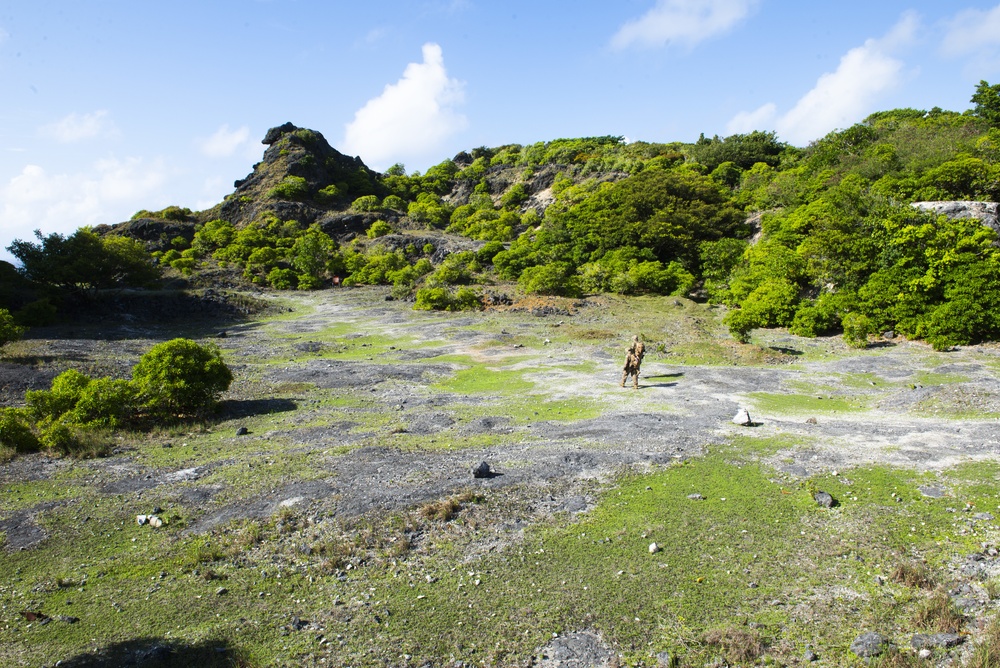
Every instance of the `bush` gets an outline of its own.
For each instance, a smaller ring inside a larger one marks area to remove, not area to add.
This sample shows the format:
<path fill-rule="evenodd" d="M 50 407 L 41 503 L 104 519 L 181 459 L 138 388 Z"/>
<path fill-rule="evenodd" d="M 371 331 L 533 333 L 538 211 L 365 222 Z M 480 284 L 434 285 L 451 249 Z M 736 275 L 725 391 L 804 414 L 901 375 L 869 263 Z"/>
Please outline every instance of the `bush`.
<path fill-rule="evenodd" d="M 502 242 L 494 240 L 486 243 L 476 252 L 476 258 L 480 264 L 491 264 L 496 254 L 504 250 L 504 245 Z"/>
<path fill-rule="evenodd" d="M 57 420 L 75 407 L 85 389 L 92 381 L 90 377 L 78 371 L 70 369 L 54 378 L 49 390 L 28 391 L 25 396 L 29 412 L 34 419 L 40 421 L 48 420 L 53 421 Z"/>
<path fill-rule="evenodd" d="M 297 176 L 289 175 L 284 177 L 280 183 L 267 192 L 267 197 L 276 199 L 293 200 L 297 200 L 305 198 L 308 193 L 308 185 L 305 178 Z"/>
<path fill-rule="evenodd" d="M 853 312 L 845 315 L 842 320 L 843 336 L 845 343 L 849 346 L 855 348 L 866 348 L 868 345 L 868 337 L 876 332 L 874 326 L 868 317 L 860 313 Z"/>
<path fill-rule="evenodd" d="M 294 288 L 298 283 L 298 277 L 294 270 L 286 268 L 285 269 L 274 267 L 267 275 L 267 280 L 268 284 L 275 289 L 282 290 L 289 290 Z"/>
<path fill-rule="evenodd" d="M 365 212 L 378 211 L 381 207 L 380 202 L 378 197 L 374 195 L 366 195 L 355 199 L 351 205 L 351 209 L 355 211 Z"/>
<path fill-rule="evenodd" d="M 394 231 L 390 225 L 386 221 L 380 220 L 375 220 L 369 228 L 366 233 L 368 237 L 373 239 L 390 234 Z"/>
<path fill-rule="evenodd" d="M 5 309 L 0 309 L 0 347 L 9 343 L 20 339 L 26 330 L 17 324 L 10 312 Z"/>
<path fill-rule="evenodd" d="M 0 413 L 0 446 L 5 446 L 17 452 L 30 452 L 38 449 L 40 444 L 37 438 L 32 431 L 23 411 L 12 408 L 1 408 Z"/>
<path fill-rule="evenodd" d="M 204 414 L 215 406 L 221 393 L 227 390 L 233 379 L 231 372 L 222 359 L 219 349 L 212 345 L 202 346 L 191 340 L 178 338 L 157 345 L 144 355 L 133 370 L 132 384 L 139 406 L 150 416 L 176 417 Z"/>
<path fill-rule="evenodd" d="M 74 407 L 64 415 L 63 420 L 69 423 L 90 427 L 97 427 L 115 429 L 126 423 L 135 412 L 135 395 L 132 385 L 125 380 L 104 377 L 92 380 L 81 391 Z"/>
<path fill-rule="evenodd" d="M 471 288 L 462 288 L 453 294 L 447 288 L 439 287 L 437 288 L 424 288 L 417 291 L 414 309 L 419 310 L 444 310 L 448 311 L 475 310 L 482 308 L 482 300 L 480 295 Z"/>
<path fill-rule="evenodd" d="M 15 315 L 15 319 L 19 325 L 26 327 L 39 326 L 47 326 L 53 324 L 57 321 L 57 307 L 47 298 L 43 298 L 27 304 L 18 311 Z"/>
<path fill-rule="evenodd" d="M 548 264 L 525 268 L 518 280 L 518 285 L 525 293 L 546 295 L 579 296 L 581 293 L 578 279 L 572 275 L 572 268 L 570 264 L 565 262 L 554 262 Z"/>

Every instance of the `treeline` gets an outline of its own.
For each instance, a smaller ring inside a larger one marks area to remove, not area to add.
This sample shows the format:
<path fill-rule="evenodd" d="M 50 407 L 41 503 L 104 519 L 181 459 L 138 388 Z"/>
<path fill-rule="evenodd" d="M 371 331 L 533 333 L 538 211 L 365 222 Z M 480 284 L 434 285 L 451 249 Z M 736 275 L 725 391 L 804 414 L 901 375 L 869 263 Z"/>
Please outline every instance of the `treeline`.
<path fill-rule="evenodd" d="M 291 209 L 263 206 L 251 222 L 237 225 L 223 217 L 192 224 L 192 231 L 167 240 L 149 257 L 128 239 L 82 231 L 66 239 L 55 234 L 9 248 L 21 262 L 20 279 L 82 294 L 112 286 L 147 283 L 163 270 L 191 274 L 210 266 L 236 269 L 245 280 L 277 289 L 316 289 L 332 284 L 391 284 L 400 296 L 414 294 L 420 308 L 475 308 L 479 303 L 474 286 L 497 281 L 514 281 L 523 292 L 570 296 L 596 292 L 688 295 L 730 306 L 727 322 L 734 336 L 745 342 L 755 327 L 784 327 L 805 336 L 844 332 L 848 340 L 863 346 L 871 333 L 891 330 L 944 347 L 1000 337 L 997 234 L 974 220 L 951 220 L 912 208 L 911 202 L 927 200 L 996 200 L 1000 192 L 1000 88 L 981 81 L 966 112 L 902 109 L 876 113 L 855 126 L 828 134 L 802 150 L 782 143 L 774 133 L 762 132 L 699 139 L 692 144 L 631 142 L 609 136 L 473 149 L 420 173 L 409 173 L 399 164 L 376 176 L 359 161 L 335 155 L 318 133 L 297 129 L 276 136 L 264 162 L 272 170 L 288 155 L 287 174 L 260 196 L 262 202 L 298 201 L 368 217 L 367 234 L 337 241 L 319 224 L 305 224 L 280 214 Z M 484 243 L 478 250 L 445 255 L 431 244 L 408 243 L 401 231 L 434 228 Z M 83 276 L 66 259 L 85 247 L 109 259 L 99 269 L 82 262 Z M 190 212 L 173 208 L 146 216 L 189 220 Z"/>

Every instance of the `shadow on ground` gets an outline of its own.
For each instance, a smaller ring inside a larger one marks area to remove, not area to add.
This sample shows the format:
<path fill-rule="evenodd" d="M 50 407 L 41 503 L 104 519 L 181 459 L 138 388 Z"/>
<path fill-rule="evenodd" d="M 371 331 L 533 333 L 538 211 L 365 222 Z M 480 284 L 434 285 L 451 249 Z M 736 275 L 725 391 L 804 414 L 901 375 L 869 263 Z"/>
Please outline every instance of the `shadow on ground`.
<path fill-rule="evenodd" d="M 219 416 L 221 420 L 236 418 L 295 411 L 298 406 L 294 400 L 283 398 L 265 398 L 263 399 L 235 400 L 227 400 L 223 402 Z"/>
<path fill-rule="evenodd" d="M 68 668 L 181 668 L 197 667 L 212 668 L 237 668 L 248 667 L 252 665 L 238 648 L 233 647 L 227 640 L 208 640 L 195 644 L 187 644 L 176 641 L 153 638 L 141 638 L 118 643 L 92 653 L 81 654 L 62 661 L 57 665 Z"/>

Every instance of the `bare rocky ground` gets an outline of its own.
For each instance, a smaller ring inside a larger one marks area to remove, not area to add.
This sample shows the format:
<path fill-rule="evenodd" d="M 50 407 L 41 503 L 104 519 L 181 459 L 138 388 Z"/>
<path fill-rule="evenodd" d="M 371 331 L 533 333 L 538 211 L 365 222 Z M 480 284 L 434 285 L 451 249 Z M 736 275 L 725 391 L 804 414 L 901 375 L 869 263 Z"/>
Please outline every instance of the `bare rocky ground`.
<path fill-rule="evenodd" d="M 86 461 L 54 460 L 41 455 L 20 457 L 0 467 L 0 485 L 55 479 L 73 469 L 103 497 L 166 499 L 185 519 L 185 534 L 197 535 L 237 519 L 270 517 L 284 508 L 300 508 L 342 519 L 411 508 L 465 489 L 508 490 L 540 515 L 583 511 L 593 502 L 592 487 L 624 469 L 643 469 L 700 456 L 706 449 L 734 437 L 785 438 L 790 445 L 766 462 L 793 479 L 875 463 L 931 471 L 999 456 L 1000 348 L 982 345 L 939 355 L 922 344 L 893 339 L 863 352 L 848 351 L 838 339 L 807 340 L 766 332 L 756 342 L 771 363 L 752 366 L 686 363 L 702 344 L 698 327 L 682 328 L 651 321 L 659 301 L 633 311 L 625 301 L 598 297 L 545 310 L 459 314 L 422 313 L 376 289 L 342 290 L 289 297 L 293 312 L 271 321 L 228 326 L 224 339 L 208 327 L 197 333 L 220 344 L 238 379 L 225 402 L 221 422 L 199 435 L 169 432 L 147 436 L 160 455 L 140 458 L 134 445 L 126 442 L 111 457 Z M 53 376 L 69 366 L 121 376 L 152 343 L 177 333 L 132 322 L 125 333 L 105 324 L 100 337 L 90 330 L 71 338 L 53 335 L 21 343 L 0 365 L 0 402 L 15 406 L 26 389 L 46 387 Z M 565 402 L 565 413 L 510 411 L 510 396 L 487 388 L 470 391 L 448 383 L 473 364 L 517 373 L 530 382 L 529 402 Z M 538 651 L 542 666 L 613 665 L 613 651 L 595 633 L 582 629 Z M 35 518 L 72 501 L 55 499 L 0 513 L 7 552 L 37 549 L 48 535 Z M 618 387 L 623 347 L 634 330 L 651 340 L 639 390 Z M 301 474 L 271 475 L 260 483 L 231 473 L 238 469 L 278 467 L 283 456 L 308 461 Z M 740 407 L 748 407 L 755 426 L 737 426 L 730 420 Z M 482 460 L 488 462 L 494 474 L 475 480 L 469 471 Z M 680 320 L 696 318 L 699 306 L 684 303 Z M 780 403 L 789 394 L 805 399 L 793 405 Z"/>

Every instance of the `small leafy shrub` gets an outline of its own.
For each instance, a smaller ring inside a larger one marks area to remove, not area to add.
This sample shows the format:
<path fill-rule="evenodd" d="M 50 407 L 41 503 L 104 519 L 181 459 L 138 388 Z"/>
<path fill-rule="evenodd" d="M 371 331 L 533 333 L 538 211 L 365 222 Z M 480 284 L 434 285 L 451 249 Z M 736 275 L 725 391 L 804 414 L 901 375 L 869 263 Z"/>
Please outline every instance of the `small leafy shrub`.
<path fill-rule="evenodd" d="M 279 290 L 289 290 L 294 288 L 298 282 L 298 278 L 294 270 L 286 268 L 280 268 L 274 267 L 267 275 L 267 281 L 270 286 Z"/>
<path fill-rule="evenodd" d="M 373 239 L 390 234 L 394 231 L 390 225 L 386 221 L 380 220 L 375 220 L 369 228 L 366 233 L 368 237 Z"/>
<path fill-rule="evenodd" d="M 73 424 L 110 429 L 117 429 L 130 419 L 135 409 L 135 394 L 132 386 L 127 380 L 106 378 L 94 379 L 83 388 L 73 408 L 65 414 L 65 419 Z"/>
<path fill-rule="evenodd" d="M 344 190 L 335 184 L 331 184 L 322 188 L 318 191 L 316 196 L 317 200 L 327 203 L 336 201 L 337 200 L 344 196 L 346 188 Z"/>
<path fill-rule="evenodd" d="M 221 393 L 227 390 L 233 379 L 232 373 L 222 359 L 219 349 L 211 344 L 203 346 L 191 340 L 179 338 L 156 345 L 142 357 L 133 370 L 132 384 L 140 407 L 151 416 L 174 417 L 204 414 L 215 406 Z"/>
<path fill-rule="evenodd" d="M 380 210 L 381 206 L 378 196 L 373 195 L 367 195 L 356 198 L 352 203 L 351 206 L 351 210 L 362 212 L 371 212 Z"/>
<path fill-rule="evenodd" d="M 12 449 L 16 452 L 28 452 L 37 450 L 40 444 L 37 438 L 33 432 L 23 411 L 12 408 L 1 408 L 0 413 L 0 445 Z"/>
<path fill-rule="evenodd" d="M 529 294 L 552 295 L 559 295 L 573 297 L 579 296 L 581 292 L 578 279 L 572 273 L 572 266 L 565 262 L 553 262 L 548 264 L 525 268 L 518 280 L 518 286 L 524 292 Z"/>
<path fill-rule="evenodd" d="M 0 347 L 7 344 L 20 339 L 24 334 L 26 329 L 18 324 L 8 310 L 4 309 L 0 309 Z"/>
<path fill-rule="evenodd" d="M 79 400 L 84 390 L 92 382 L 90 377 L 76 370 L 70 369 L 57 376 L 52 382 L 49 390 L 42 390 L 28 391 L 25 396 L 29 413 L 34 420 L 41 421 L 45 420 L 55 421 L 74 408 Z"/>
<path fill-rule="evenodd" d="M 37 326 L 39 327 L 54 324 L 57 320 L 57 307 L 47 298 L 43 298 L 27 304 L 18 311 L 15 315 L 15 319 L 20 326 L 27 327 Z"/>
<path fill-rule="evenodd" d="M 396 195 L 388 195 L 383 199 L 381 207 L 384 209 L 400 211 L 405 211 L 407 208 L 407 203 L 400 197 Z"/>
<path fill-rule="evenodd" d="M 845 315 L 842 320 L 842 325 L 844 333 L 843 337 L 846 344 L 851 347 L 860 349 L 868 347 L 868 337 L 876 332 L 874 325 L 868 317 L 861 313 L 853 312 Z"/>
<path fill-rule="evenodd" d="M 482 308 L 482 300 L 479 294 L 470 288 L 461 288 L 454 294 L 446 288 L 442 287 L 424 288 L 417 291 L 415 304 L 413 308 L 417 310 L 443 310 L 448 311 L 477 310 Z"/>
<path fill-rule="evenodd" d="M 485 243 L 476 253 L 476 259 L 482 264 L 491 264 L 494 257 L 500 252 L 504 250 L 504 245 L 501 241 L 496 240 Z"/>
<path fill-rule="evenodd" d="M 267 197 L 275 199 L 294 200 L 304 199 L 308 194 L 308 185 L 305 178 L 293 175 L 289 175 L 284 177 L 280 183 L 273 188 L 267 193 Z"/>

